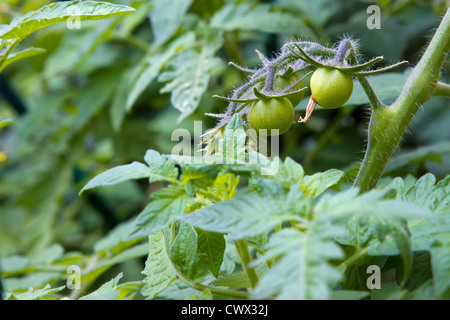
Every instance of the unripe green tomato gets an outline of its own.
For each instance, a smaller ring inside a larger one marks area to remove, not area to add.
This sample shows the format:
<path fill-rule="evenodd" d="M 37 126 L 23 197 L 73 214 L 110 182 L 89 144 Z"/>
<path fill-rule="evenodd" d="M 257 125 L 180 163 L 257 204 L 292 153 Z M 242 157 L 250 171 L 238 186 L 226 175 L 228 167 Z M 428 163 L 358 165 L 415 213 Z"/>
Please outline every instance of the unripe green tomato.
<path fill-rule="evenodd" d="M 310 87 L 312 96 L 317 103 L 321 106 L 328 109 L 337 108 L 341 106 L 347 102 L 351 95 L 353 90 L 353 81 L 350 75 L 344 73 L 339 70 L 330 68 L 318 68 L 313 74 L 310 81 Z"/>
<path fill-rule="evenodd" d="M 257 133 L 261 134 L 265 134 L 269 136 L 276 134 L 272 131 L 274 128 L 279 130 L 278 134 L 283 134 L 289 129 L 293 122 L 294 114 L 293 106 L 289 99 L 282 97 L 279 98 L 272 98 L 259 100 L 251 104 L 248 116 L 251 127 L 256 130 Z M 265 128 L 268 132 L 260 131 Z"/>
<path fill-rule="evenodd" d="M 295 82 L 299 81 L 301 77 L 300 75 L 294 73 L 289 76 L 277 76 L 274 81 L 274 88 L 277 89 L 284 89 L 288 87 L 294 83 Z M 297 106 L 303 98 L 305 92 L 301 92 L 301 93 L 291 96 L 287 97 L 291 102 L 293 106 Z M 305 82 L 301 81 L 300 82 L 290 89 L 289 91 L 296 91 L 301 89 L 304 88 L 304 83 Z"/>

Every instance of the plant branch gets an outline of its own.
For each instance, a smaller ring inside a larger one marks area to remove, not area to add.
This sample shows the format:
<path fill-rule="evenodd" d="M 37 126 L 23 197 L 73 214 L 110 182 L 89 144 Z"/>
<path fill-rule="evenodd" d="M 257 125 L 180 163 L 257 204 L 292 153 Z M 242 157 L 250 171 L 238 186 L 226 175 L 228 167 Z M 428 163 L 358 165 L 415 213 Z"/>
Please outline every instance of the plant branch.
<path fill-rule="evenodd" d="M 239 255 L 243 263 L 244 268 L 246 272 L 252 287 L 253 288 L 255 287 L 258 281 L 258 277 L 256 272 L 254 268 L 249 267 L 249 263 L 251 262 L 251 258 L 246 239 L 242 239 L 235 242 L 236 248 Z"/>
<path fill-rule="evenodd" d="M 225 289 L 204 285 L 190 281 L 180 274 L 174 269 L 177 274 L 177 278 L 182 282 L 192 288 L 199 291 L 208 290 L 213 294 L 242 300 L 246 300 L 249 299 L 249 292 L 235 290 Z"/>
<path fill-rule="evenodd" d="M 450 98 L 450 85 L 442 82 L 438 82 L 436 85 L 435 90 L 433 94 L 433 96 L 438 97 L 445 97 Z"/>
<path fill-rule="evenodd" d="M 361 193 L 367 191 L 376 186 L 382 174 L 384 169 L 393 153 L 398 146 L 405 131 L 415 114 L 423 104 L 431 98 L 436 91 L 440 92 L 441 85 L 438 85 L 440 70 L 450 48 L 450 8 L 449 8 L 430 43 L 421 59 L 408 78 L 404 87 L 398 98 L 391 106 L 378 108 L 374 108 L 372 114 L 369 124 L 369 133 L 367 150 L 354 185 L 360 188 Z"/>
<path fill-rule="evenodd" d="M 370 247 L 366 247 L 365 249 L 359 250 L 354 254 L 341 263 L 338 267 L 337 265 L 337 269 L 342 272 L 345 272 L 345 270 L 356 262 L 367 255 Z"/>
<path fill-rule="evenodd" d="M 384 106 L 381 101 L 380 101 L 373 88 L 366 77 L 364 76 L 357 76 L 357 78 L 366 94 L 369 99 L 372 108 L 375 109 L 379 109 Z"/>

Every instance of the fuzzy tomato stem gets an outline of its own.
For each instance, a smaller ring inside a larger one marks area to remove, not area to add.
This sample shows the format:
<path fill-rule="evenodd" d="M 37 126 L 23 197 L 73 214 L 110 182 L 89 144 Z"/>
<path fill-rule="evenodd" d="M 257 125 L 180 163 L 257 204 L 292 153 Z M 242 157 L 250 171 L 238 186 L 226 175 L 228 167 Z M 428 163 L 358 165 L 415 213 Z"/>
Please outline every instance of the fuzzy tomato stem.
<path fill-rule="evenodd" d="M 402 91 L 396 101 L 391 105 L 372 109 L 372 114 L 369 125 L 368 144 L 365 156 L 354 185 L 360 188 L 361 192 L 368 191 L 376 186 L 382 174 L 385 167 L 394 151 L 398 146 L 405 131 L 415 114 L 423 104 L 431 98 L 436 90 L 439 79 L 440 70 L 450 49 L 450 9 L 449 7 L 435 34 L 421 59 L 408 78 Z"/>

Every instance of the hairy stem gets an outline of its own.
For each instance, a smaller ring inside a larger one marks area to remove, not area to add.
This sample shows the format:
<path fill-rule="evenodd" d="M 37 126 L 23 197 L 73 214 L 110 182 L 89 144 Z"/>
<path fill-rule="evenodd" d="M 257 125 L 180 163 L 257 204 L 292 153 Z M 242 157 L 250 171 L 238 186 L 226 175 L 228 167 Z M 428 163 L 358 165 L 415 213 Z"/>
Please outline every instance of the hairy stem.
<path fill-rule="evenodd" d="M 436 87 L 433 96 L 440 97 L 445 97 L 450 98 L 450 85 L 440 82 L 439 81 L 436 85 Z"/>
<path fill-rule="evenodd" d="M 366 94 L 368 97 L 372 108 L 375 109 L 379 109 L 384 106 L 383 105 L 382 103 L 379 99 L 371 85 L 368 80 L 365 76 L 358 76 L 357 78 Z"/>
<path fill-rule="evenodd" d="M 236 248 L 239 255 L 243 263 L 244 268 L 246 272 L 252 287 L 253 288 L 255 287 L 258 281 L 258 277 L 254 268 L 249 267 L 249 263 L 251 262 L 251 258 L 246 239 L 242 239 L 235 242 Z"/>
<path fill-rule="evenodd" d="M 222 296 L 241 300 L 245 300 L 249 299 L 249 295 L 247 292 L 220 288 L 204 285 L 197 283 L 194 282 L 187 279 L 181 275 L 177 274 L 177 278 L 182 282 L 192 288 L 199 291 L 208 290 L 213 294 Z"/>
<path fill-rule="evenodd" d="M 450 7 L 421 59 L 408 78 L 406 83 L 400 95 L 394 103 L 390 106 L 378 108 L 373 108 L 372 114 L 369 125 L 369 133 L 367 150 L 362 164 L 354 185 L 360 188 L 361 192 L 368 191 L 376 186 L 390 157 L 399 144 L 402 136 L 415 114 L 423 104 L 431 98 L 437 89 L 438 85 L 440 70 L 450 48 Z"/>

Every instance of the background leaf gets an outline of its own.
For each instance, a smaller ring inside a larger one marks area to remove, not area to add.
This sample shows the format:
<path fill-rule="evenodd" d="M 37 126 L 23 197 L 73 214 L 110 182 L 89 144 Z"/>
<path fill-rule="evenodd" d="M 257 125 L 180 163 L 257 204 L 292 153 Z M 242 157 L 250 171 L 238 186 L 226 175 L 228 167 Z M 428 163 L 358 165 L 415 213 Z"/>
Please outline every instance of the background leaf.
<path fill-rule="evenodd" d="M 266 4 L 261 4 L 254 6 L 247 2 L 243 2 L 238 5 L 229 5 L 225 6 L 214 15 L 211 22 L 212 27 L 221 28 L 225 30 L 234 30 L 238 29 L 245 30 L 254 30 L 272 33 L 280 33 L 295 34 L 300 33 L 304 36 L 312 35 L 310 30 L 302 21 L 302 20 L 291 14 L 274 11 L 270 5 Z M 272 23 L 267 23 L 268 20 Z"/>
<path fill-rule="evenodd" d="M 183 17 L 191 4 L 192 4 L 193 0 L 177 0 L 169 5 L 167 5 L 167 1 L 161 0 L 152 1 L 153 8 L 151 9 L 149 14 L 155 39 L 154 41 L 154 45 L 159 45 L 163 43 L 169 39 L 180 25 L 180 21 Z"/>
<path fill-rule="evenodd" d="M 19 18 L 15 18 L 8 26 L 0 30 L 0 38 L 5 39 L 23 39 L 30 34 L 44 27 L 61 22 L 66 22 L 71 18 L 75 17 L 81 20 L 97 20 L 115 16 L 135 11 L 134 9 L 127 6 L 97 1 L 84 1 L 76 0 L 65 2 L 53 3 L 34 12 L 31 12 Z"/>
<path fill-rule="evenodd" d="M 211 69 L 222 63 L 220 59 L 215 57 L 216 51 L 222 46 L 222 34 L 216 30 L 205 28 L 204 33 L 199 41 L 199 47 L 197 50 L 187 49 L 180 52 L 160 75 L 157 80 L 161 82 L 166 82 L 165 86 L 161 89 L 161 93 L 171 93 L 171 102 L 174 107 L 181 112 L 179 122 L 194 112 L 198 106 L 202 96 L 208 87 Z"/>

